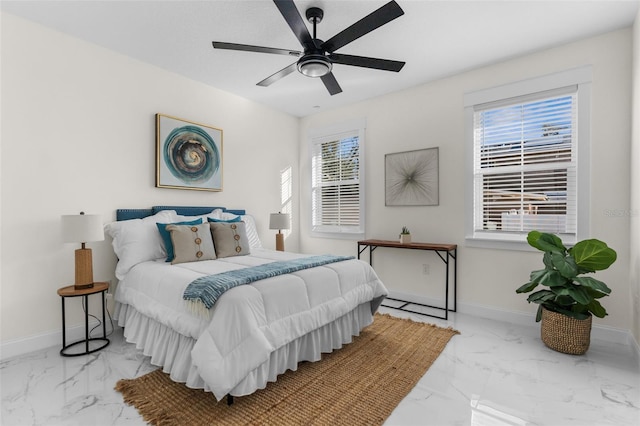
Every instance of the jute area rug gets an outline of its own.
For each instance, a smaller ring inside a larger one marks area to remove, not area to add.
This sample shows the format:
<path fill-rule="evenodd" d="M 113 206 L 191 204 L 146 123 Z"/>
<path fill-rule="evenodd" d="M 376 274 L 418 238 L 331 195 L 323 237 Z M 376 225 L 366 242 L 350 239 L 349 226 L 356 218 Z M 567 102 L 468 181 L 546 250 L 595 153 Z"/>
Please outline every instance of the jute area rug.
<path fill-rule="evenodd" d="M 276 382 L 248 396 L 236 397 L 233 405 L 228 406 L 225 398 L 218 403 L 212 393 L 187 388 L 184 384 L 173 382 L 161 369 L 135 379 L 122 379 L 116 385 L 116 390 L 122 393 L 125 402 L 136 407 L 145 420 L 154 425 L 369 425 L 382 424 L 401 400 L 406 396 L 428 369 L 457 331 L 385 315 L 377 314 L 372 325 L 364 329 L 354 341 L 329 354 L 324 354 L 321 361 L 301 363 L 296 371 L 289 371 L 279 376 Z"/>

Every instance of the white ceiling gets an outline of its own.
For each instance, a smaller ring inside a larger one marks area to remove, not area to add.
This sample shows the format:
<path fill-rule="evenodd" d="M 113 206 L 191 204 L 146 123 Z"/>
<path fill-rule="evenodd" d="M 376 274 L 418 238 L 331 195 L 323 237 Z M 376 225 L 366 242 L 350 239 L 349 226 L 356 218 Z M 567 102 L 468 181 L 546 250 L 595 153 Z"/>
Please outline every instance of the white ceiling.
<path fill-rule="evenodd" d="M 340 65 L 335 65 L 333 72 L 344 92 L 331 97 L 320 80 L 307 77 L 295 72 L 266 88 L 255 86 L 258 82 L 296 60 L 287 56 L 213 49 L 212 40 L 298 50 L 303 49 L 271 0 L 196 1 L 1 1 L 3 11 L 29 19 L 142 61 L 297 116 L 304 116 L 407 88 L 467 70 L 593 35 L 632 25 L 638 9 L 638 1 L 581 0 L 565 1 L 536 0 L 510 1 L 471 0 L 467 1 L 397 0 L 406 14 L 336 51 L 342 53 L 405 61 L 405 67 L 398 73 Z M 388 0 L 295 0 L 302 17 L 310 6 L 321 7 L 325 12 L 323 21 L 318 26 L 318 38 L 326 40 L 384 4 Z"/>

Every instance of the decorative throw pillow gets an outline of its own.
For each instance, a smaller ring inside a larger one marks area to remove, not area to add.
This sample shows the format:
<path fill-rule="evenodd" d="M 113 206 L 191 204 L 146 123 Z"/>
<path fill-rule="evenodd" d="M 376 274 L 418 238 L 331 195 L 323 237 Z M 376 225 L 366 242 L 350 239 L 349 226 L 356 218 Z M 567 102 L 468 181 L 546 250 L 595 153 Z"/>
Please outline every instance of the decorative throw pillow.
<path fill-rule="evenodd" d="M 166 228 L 169 225 L 193 225 L 202 224 L 203 220 L 201 218 L 190 221 L 187 221 L 171 223 L 156 223 L 159 232 L 162 238 L 167 255 L 166 262 L 171 262 L 175 255 L 170 233 Z"/>
<path fill-rule="evenodd" d="M 217 257 L 221 258 L 242 255 L 246 255 L 250 253 L 250 248 L 246 232 L 246 228 L 243 222 L 224 223 L 220 222 L 209 223 L 213 237 Z"/>
<path fill-rule="evenodd" d="M 258 234 L 256 225 L 254 217 L 248 214 L 243 215 L 239 216 L 232 213 L 226 212 L 220 209 L 213 210 L 208 217 L 216 219 L 227 220 L 237 220 L 238 217 L 240 217 L 240 221 L 244 222 L 247 236 L 249 241 L 250 248 L 263 248 Z"/>
<path fill-rule="evenodd" d="M 175 255 L 171 262 L 173 264 L 198 261 L 216 259 L 216 255 L 209 226 L 207 223 L 196 225 L 168 225 L 166 228 L 170 233 Z"/>

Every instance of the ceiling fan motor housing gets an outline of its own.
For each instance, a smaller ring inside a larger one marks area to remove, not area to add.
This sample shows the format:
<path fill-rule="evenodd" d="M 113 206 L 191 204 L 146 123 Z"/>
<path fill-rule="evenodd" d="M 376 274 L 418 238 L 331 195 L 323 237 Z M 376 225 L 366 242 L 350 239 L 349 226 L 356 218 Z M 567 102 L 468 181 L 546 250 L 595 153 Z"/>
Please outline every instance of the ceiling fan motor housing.
<path fill-rule="evenodd" d="M 312 7 L 307 9 L 305 15 L 307 19 L 313 26 L 313 36 L 312 38 L 313 44 L 304 46 L 305 48 L 304 54 L 297 63 L 297 68 L 299 72 L 308 77 L 322 77 L 332 71 L 332 63 L 321 48 L 323 41 L 316 38 L 316 25 L 321 22 L 324 14 L 323 10 L 317 7 Z"/>
<path fill-rule="evenodd" d="M 316 53 L 309 53 L 301 57 L 297 64 L 298 71 L 304 75 L 310 77 L 321 77 L 331 72 L 332 68 L 332 63 L 325 55 Z"/>

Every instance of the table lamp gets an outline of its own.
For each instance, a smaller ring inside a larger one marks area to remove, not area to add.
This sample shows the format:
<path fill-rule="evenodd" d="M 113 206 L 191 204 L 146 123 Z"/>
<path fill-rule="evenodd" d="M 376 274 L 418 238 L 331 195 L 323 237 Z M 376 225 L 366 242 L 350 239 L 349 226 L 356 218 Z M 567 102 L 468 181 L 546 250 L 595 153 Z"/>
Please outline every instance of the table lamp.
<path fill-rule="evenodd" d="M 104 240 L 104 233 L 101 215 L 88 215 L 82 212 L 78 215 L 63 215 L 61 218 L 63 242 L 68 243 L 81 243 L 81 248 L 75 251 L 75 289 L 83 289 L 93 287 L 92 250 L 85 247 L 85 242 L 100 241 Z"/>
<path fill-rule="evenodd" d="M 282 229 L 290 229 L 290 215 L 286 213 L 279 212 L 270 214 L 270 222 L 269 229 L 278 229 L 278 233 L 276 235 L 276 251 L 284 251 L 284 234 L 280 233 Z"/>

